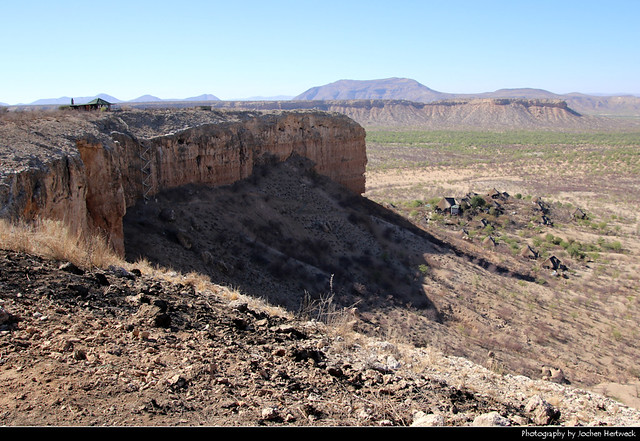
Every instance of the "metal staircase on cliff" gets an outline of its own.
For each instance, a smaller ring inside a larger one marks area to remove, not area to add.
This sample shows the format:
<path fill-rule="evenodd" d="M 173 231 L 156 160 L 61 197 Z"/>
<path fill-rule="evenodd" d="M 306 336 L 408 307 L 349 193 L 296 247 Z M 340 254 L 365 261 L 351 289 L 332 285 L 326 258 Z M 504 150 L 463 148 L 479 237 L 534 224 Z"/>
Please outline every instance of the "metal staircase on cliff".
<path fill-rule="evenodd" d="M 142 148 L 140 156 L 142 163 L 141 171 L 142 173 L 142 178 L 143 198 L 146 204 L 149 200 L 152 189 L 151 168 L 151 147 L 142 143 Z"/>

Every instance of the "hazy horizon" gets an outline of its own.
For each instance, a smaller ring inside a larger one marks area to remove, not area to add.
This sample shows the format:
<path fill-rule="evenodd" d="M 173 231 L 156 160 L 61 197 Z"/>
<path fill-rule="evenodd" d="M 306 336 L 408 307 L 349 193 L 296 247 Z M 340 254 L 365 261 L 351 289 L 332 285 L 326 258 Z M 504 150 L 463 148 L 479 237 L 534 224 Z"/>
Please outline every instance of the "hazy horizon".
<path fill-rule="evenodd" d="M 80 104 L 100 96 L 109 96 L 113 98 L 118 102 L 142 102 L 141 98 L 147 97 L 151 98 L 150 101 L 158 100 L 165 101 L 184 101 L 199 97 L 203 95 L 212 95 L 217 97 L 217 95 L 212 93 L 204 93 L 193 96 L 185 97 L 160 97 L 149 94 L 142 94 L 130 99 L 124 99 L 105 92 L 101 92 L 93 95 L 82 97 L 60 96 L 62 97 L 46 97 L 40 98 L 31 102 L 9 103 L 3 103 L 10 105 L 61 105 L 70 103 L 70 101 L 73 97 L 75 103 Z M 261 95 L 223 99 L 218 97 L 221 101 L 250 101 L 273 100 L 289 100 L 311 88 L 324 85 L 314 85 L 295 95 L 279 95 L 271 96 Z M 614 93 L 610 94 L 602 93 L 587 93 L 579 91 L 575 91 L 572 93 L 582 93 L 586 95 L 597 96 L 633 96 L 640 97 L 640 94 L 632 93 Z M 464 92 L 436 91 L 439 92 L 457 94 L 479 94 L 487 92 L 494 92 L 499 89 L 489 91 Z M 521 88 L 500 88 L 503 89 L 519 89 Z M 546 90 L 554 94 L 555 92 Z M 524 86 L 522 89 L 528 89 Z"/>

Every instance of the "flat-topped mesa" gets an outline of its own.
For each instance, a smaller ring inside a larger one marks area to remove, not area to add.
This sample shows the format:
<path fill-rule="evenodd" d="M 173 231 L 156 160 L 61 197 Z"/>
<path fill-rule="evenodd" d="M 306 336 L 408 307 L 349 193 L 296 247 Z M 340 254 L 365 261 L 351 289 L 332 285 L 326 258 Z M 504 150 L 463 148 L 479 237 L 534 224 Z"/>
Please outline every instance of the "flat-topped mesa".
<path fill-rule="evenodd" d="M 154 110 L 150 111 L 124 111 L 100 116 L 60 118 L 59 124 L 30 121 L 29 125 L 37 125 L 37 132 L 54 147 L 55 154 L 44 157 L 38 143 L 20 145 L 27 155 L 25 164 L 14 163 L 13 170 L 2 170 L 0 177 L 0 217 L 21 218 L 27 220 L 43 217 L 65 220 L 73 229 L 104 234 L 117 252 L 124 253 L 122 218 L 128 208 L 145 196 L 150 197 L 162 190 L 189 184 L 224 185 L 249 177 L 257 163 L 266 160 L 284 161 L 294 153 L 308 158 L 315 163 L 315 171 L 332 179 L 358 195 L 365 191 L 366 150 L 364 129 L 347 116 L 316 111 L 256 112 L 190 110 Z M 14 130 L 33 131 L 34 127 L 23 126 Z M 1 145 L 2 150 L 12 150 L 12 145 Z M 0 129 L 9 130 L 4 124 Z"/>

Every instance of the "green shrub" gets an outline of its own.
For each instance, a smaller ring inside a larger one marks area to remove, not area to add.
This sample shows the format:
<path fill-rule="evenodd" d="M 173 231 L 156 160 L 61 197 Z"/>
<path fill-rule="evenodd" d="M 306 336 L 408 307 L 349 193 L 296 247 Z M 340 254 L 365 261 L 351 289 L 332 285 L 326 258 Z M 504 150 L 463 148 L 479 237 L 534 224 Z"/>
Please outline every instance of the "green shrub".
<path fill-rule="evenodd" d="M 486 202 L 483 197 L 482 197 L 478 195 L 477 196 L 473 196 L 470 201 L 470 206 L 473 208 L 478 208 L 483 207 L 486 203 Z"/>
<path fill-rule="evenodd" d="M 620 241 L 614 241 L 612 242 L 604 242 L 604 243 L 600 245 L 605 249 L 612 251 L 619 252 L 622 250 L 622 246 Z"/>

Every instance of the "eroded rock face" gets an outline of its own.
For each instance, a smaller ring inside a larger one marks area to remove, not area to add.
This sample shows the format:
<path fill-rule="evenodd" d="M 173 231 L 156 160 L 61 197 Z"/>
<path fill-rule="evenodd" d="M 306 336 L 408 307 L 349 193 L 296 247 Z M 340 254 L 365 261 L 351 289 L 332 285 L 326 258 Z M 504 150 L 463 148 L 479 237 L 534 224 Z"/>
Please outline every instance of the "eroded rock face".
<path fill-rule="evenodd" d="M 229 184 L 251 175 L 255 162 L 263 160 L 284 160 L 295 153 L 310 159 L 316 164 L 316 171 L 331 178 L 357 193 L 364 193 L 364 169 L 366 162 L 364 139 L 364 130 L 347 118 L 319 113 L 295 113 L 269 114 L 239 123 L 207 124 L 140 141 L 130 136 L 114 135 L 124 153 L 117 156 L 121 159 L 121 169 L 125 167 L 131 168 L 130 163 L 136 160 L 134 152 L 140 152 L 142 142 L 150 147 L 152 194 L 159 190 L 192 183 L 220 185 Z M 138 199 L 140 195 L 128 193 L 128 204 L 131 198 Z M 130 188 L 136 187 L 136 182 L 131 182 Z"/>
<path fill-rule="evenodd" d="M 127 209 L 146 194 L 150 197 L 161 190 L 189 184 L 225 185 L 250 176 L 255 164 L 266 161 L 283 161 L 294 153 L 309 158 L 315 163 L 315 170 L 359 194 L 365 191 L 366 150 L 364 129 L 346 116 L 313 111 L 297 112 L 235 112 L 179 110 L 128 111 L 102 115 L 81 116 L 58 114 L 55 122 L 48 116 L 44 122 L 34 118 L 15 124 L 1 124 L 0 134 L 5 135 L 1 147 L 2 159 L 12 157 L 12 161 L 3 161 L 0 177 L 0 217 L 31 219 L 42 217 L 64 220 L 75 230 L 103 233 L 119 253 L 124 253 L 122 219 Z M 32 132 L 41 136 L 37 141 L 29 142 Z M 40 148 L 43 141 L 48 148 Z"/>
<path fill-rule="evenodd" d="M 53 159 L 45 164 L 39 164 L 24 168 L 17 172 L 1 173 L 0 178 L 0 218 L 22 218 L 26 219 L 47 218 L 64 220 L 73 231 L 87 230 L 89 224 L 86 214 L 86 191 L 87 187 L 82 162 L 78 154 Z"/>

